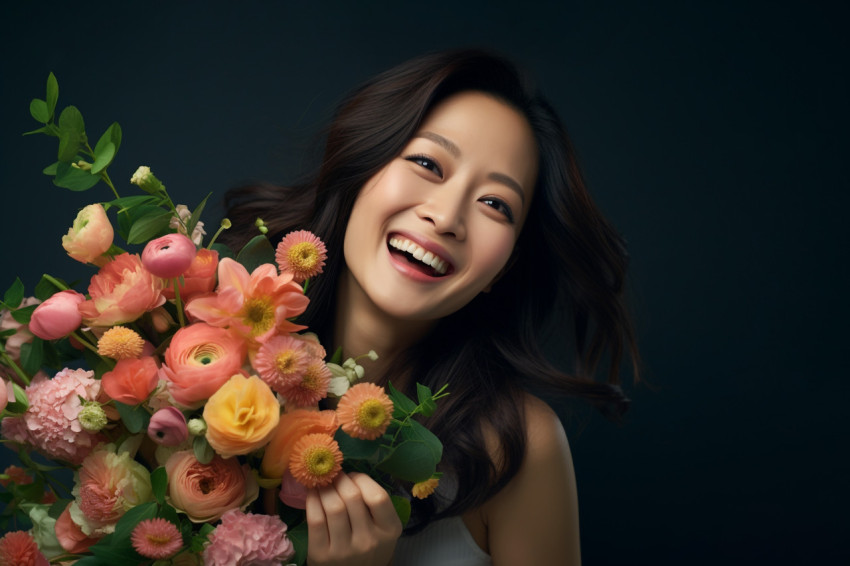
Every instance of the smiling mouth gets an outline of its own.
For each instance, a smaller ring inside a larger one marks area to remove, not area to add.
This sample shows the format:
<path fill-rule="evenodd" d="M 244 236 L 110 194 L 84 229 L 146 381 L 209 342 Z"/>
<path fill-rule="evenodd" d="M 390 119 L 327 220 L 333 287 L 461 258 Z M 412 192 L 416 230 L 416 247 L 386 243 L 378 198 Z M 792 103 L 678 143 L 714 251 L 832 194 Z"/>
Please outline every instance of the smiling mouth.
<path fill-rule="evenodd" d="M 394 235 L 389 238 L 388 244 L 391 252 L 395 256 L 404 258 L 410 265 L 416 268 L 424 273 L 433 277 L 440 277 L 446 275 L 449 271 L 451 267 L 450 263 L 412 241 L 397 235 Z"/>

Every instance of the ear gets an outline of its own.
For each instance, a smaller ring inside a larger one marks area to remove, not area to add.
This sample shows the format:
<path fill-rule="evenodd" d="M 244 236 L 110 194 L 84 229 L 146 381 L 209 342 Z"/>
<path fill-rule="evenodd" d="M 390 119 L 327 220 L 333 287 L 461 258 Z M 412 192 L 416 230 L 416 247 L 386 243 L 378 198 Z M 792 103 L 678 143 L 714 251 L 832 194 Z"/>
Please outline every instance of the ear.
<path fill-rule="evenodd" d="M 488 293 L 491 291 L 493 286 L 500 280 L 502 276 L 508 272 L 513 266 L 515 264 L 519 254 L 519 247 L 515 246 L 508 260 L 501 270 L 499 271 L 493 279 L 481 292 Z"/>

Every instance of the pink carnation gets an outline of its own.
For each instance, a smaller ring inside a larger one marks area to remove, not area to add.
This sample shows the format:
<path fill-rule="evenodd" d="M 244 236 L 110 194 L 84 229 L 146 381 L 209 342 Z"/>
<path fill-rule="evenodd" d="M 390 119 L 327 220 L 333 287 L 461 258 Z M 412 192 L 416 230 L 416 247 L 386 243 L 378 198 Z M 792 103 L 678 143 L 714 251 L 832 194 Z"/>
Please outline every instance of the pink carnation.
<path fill-rule="evenodd" d="M 32 536 L 28 532 L 22 531 L 15 531 L 5 534 L 0 540 L 0 566 L 49 566 L 48 560 L 39 550 L 37 545 Z"/>
<path fill-rule="evenodd" d="M 291 542 L 286 536 L 287 526 L 276 516 L 245 513 L 235 509 L 227 512 L 221 517 L 221 523 L 209 537 L 210 542 L 203 552 L 204 564 L 208 566 L 276 566 L 286 561 L 294 555 L 294 549 Z"/>
<path fill-rule="evenodd" d="M 73 370 L 66 368 L 55 375 L 53 379 L 47 379 L 42 375 L 36 376 L 26 390 L 30 405 L 23 417 L 28 435 L 28 441 L 45 454 L 52 458 L 79 464 L 102 439 L 99 435 L 84 431 L 77 418 L 82 407 L 81 397 L 86 400 L 95 400 L 100 390 L 100 382 L 93 378 L 94 372 L 79 369 Z M 20 431 L 11 423 L 13 433 Z M 11 439 L 21 441 L 14 433 Z M 8 426 L 4 421 L 4 436 Z"/>

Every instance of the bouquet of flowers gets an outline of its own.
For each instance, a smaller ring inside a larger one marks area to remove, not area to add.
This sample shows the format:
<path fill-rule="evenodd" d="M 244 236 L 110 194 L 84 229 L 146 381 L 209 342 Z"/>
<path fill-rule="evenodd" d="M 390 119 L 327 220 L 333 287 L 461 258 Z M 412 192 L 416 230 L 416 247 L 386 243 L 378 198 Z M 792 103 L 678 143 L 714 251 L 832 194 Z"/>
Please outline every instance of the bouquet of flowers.
<path fill-rule="evenodd" d="M 416 400 L 364 381 L 359 360 L 376 352 L 342 361 L 339 349 L 330 359 L 317 338 L 296 321 L 309 304 L 304 292 L 310 279 L 320 274 L 328 251 L 318 237 L 306 231 L 290 233 L 274 248 L 261 219 L 257 220 L 258 235 L 237 253 L 214 241 L 230 224 L 227 218 L 206 245 L 202 213 L 206 198 L 193 209 L 176 204 L 148 167 L 139 167 L 130 180 L 136 194 L 121 197 L 107 171 L 122 141 L 121 127 L 114 122 L 91 148 L 80 111 L 69 105 L 57 117 L 58 83 L 51 72 L 45 98 L 32 100 L 29 112 L 42 125 L 34 132 L 58 138 L 58 160 L 43 171 L 60 187 L 83 192 L 103 182 L 113 192 L 108 201 L 86 205 L 61 241 L 69 256 L 96 269 L 84 293 L 59 277 L 44 275 L 29 298 L 20 278 L 3 294 L 0 324 L 0 403 L 3 443 L 17 454 L 21 466 L 9 466 L 0 477 L 5 508 L 0 516 L 0 564 L 75 563 L 80 566 L 126 564 L 304 564 L 307 540 L 303 508 L 307 488 L 328 485 L 341 470 L 366 472 L 387 487 L 402 521 L 410 518 L 409 496 L 427 497 L 438 483 L 439 440 L 413 417 L 430 415 L 445 392 L 418 385 Z M 261 489 L 279 493 L 274 505 L 257 506 Z M 327 396 L 339 398 L 335 409 L 319 409 Z"/>

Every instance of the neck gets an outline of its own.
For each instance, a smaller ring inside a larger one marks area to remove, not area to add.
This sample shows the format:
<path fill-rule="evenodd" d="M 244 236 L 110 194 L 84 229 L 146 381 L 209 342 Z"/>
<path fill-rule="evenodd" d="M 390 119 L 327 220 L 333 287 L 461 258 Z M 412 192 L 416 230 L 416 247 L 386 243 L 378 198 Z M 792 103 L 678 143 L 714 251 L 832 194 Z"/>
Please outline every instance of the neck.
<path fill-rule="evenodd" d="M 379 309 L 368 297 L 347 269 L 341 275 L 337 290 L 337 307 L 334 330 L 334 341 L 337 347 L 341 345 L 343 350 L 343 359 L 362 355 L 373 349 L 380 356 L 373 362 L 363 357 L 359 362 L 366 370 L 366 381 L 380 381 L 395 358 L 426 335 L 434 325 L 432 321 L 413 321 L 396 319 Z M 390 376 L 395 387 L 401 387 L 404 376 Z"/>

